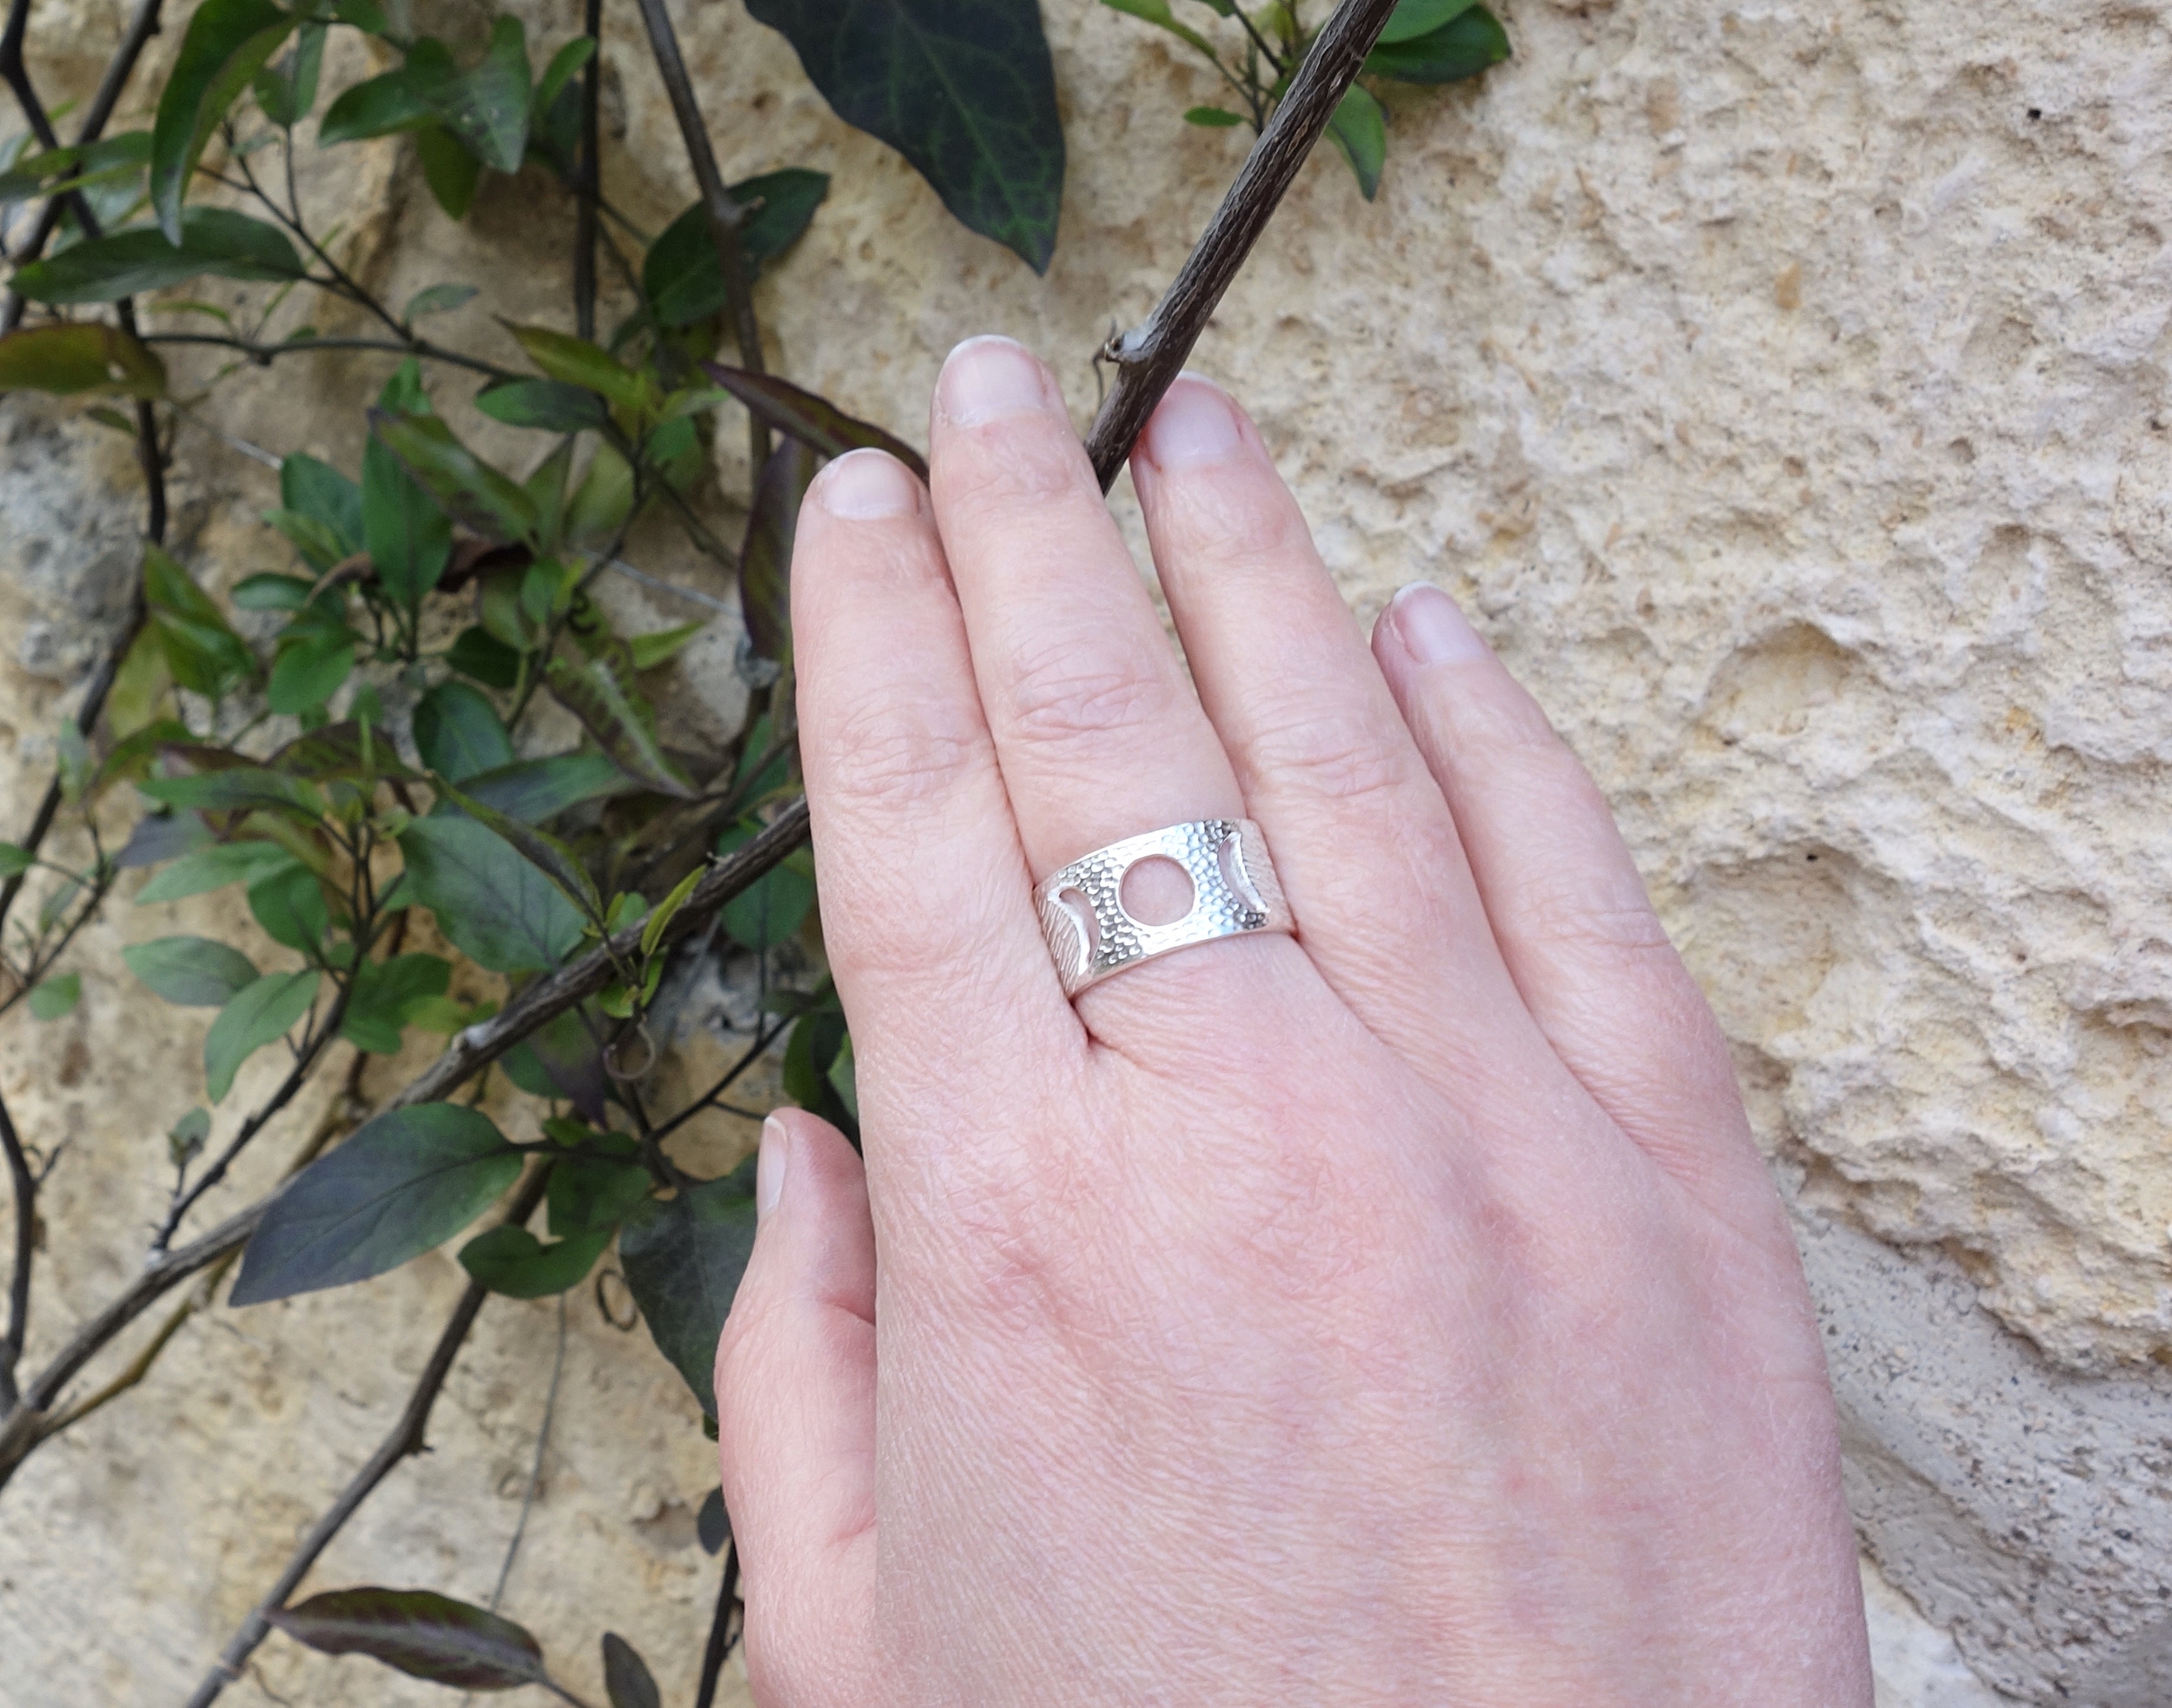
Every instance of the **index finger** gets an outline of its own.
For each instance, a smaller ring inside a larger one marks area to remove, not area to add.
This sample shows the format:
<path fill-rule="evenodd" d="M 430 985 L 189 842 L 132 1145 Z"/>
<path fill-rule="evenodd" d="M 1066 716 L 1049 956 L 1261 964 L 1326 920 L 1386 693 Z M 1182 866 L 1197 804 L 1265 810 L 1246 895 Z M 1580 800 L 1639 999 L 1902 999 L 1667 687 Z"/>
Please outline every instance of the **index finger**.
<path fill-rule="evenodd" d="M 989 1063 L 983 1082 L 1002 1084 L 995 1063 L 1062 1058 L 1019 1051 L 1078 1050 L 1083 1043 L 1041 935 L 1023 855 L 973 677 L 966 634 L 924 487 L 903 466 L 880 451 L 858 450 L 829 465 L 811 486 L 797 528 L 791 579 L 800 745 L 810 806 L 824 943 L 865 1077 L 904 1090 L 930 1075 L 944 1086 L 972 1082 L 977 1063 Z"/>

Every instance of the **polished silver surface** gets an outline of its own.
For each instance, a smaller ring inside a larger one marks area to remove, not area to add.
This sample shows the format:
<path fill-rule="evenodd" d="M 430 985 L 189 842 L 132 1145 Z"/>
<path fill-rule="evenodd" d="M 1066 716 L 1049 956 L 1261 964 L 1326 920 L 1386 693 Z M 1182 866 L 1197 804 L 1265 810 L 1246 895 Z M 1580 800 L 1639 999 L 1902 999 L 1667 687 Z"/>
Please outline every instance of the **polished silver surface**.
<path fill-rule="evenodd" d="M 1109 844 L 1069 863 L 1036 886 L 1035 898 L 1045 937 L 1068 996 L 1073 996 L 1106 977 L 1173 950 L 1225 937 L 1268 931 L 1294 935 L 1296 928 L 1257 824 L 1248 819 L 1212 819 L 1181 824 Z M 1160 925 L 1148 924 L 1127 913 L 1121 900 L 1125 877 L 1141 861 L 1165 857 L 1183 870 L 1192 885 L 1192 906 L 1182 918 Z"/>

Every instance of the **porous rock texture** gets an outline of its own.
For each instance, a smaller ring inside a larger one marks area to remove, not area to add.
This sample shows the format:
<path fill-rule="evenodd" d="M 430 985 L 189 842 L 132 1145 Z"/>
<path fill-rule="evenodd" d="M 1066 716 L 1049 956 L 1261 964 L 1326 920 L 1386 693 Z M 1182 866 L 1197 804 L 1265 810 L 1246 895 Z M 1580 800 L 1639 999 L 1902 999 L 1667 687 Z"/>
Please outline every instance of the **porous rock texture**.
<path fill-rule="evenodd" d="M 1735 1047 L 1753 1116 L 1797 1214 L 1841 1394 L 1887 1708 L 2019 1702 L 2140 1708 L 2172 1699 L 2172 844 L 2163 804 L 2172 722 L 2172 532 L 2165 386 L 2172 43 L 2162 10 L 2124 3 L 1505 3 L 1517 58 L 1471 87 L 1391 95 L 1387 174 L 1369 207 L 1331 157 L 1308 168 L 1194 359 L 1248 402 L 1361 616 L 1418 574 L 1454 590 L 1594 771 Z M 833 174 L 830 202 L 761 293 L 772 366 L 913 438 L 943 353 L 970 332 L 1007 331 L 1050 356 L 1083 423 L 1096 394 L 1091 351 L 1152 305 L 1241 156 L 1242 133 L 1189 130 L 1177 116 L 1214 89 L 1175 43 L 1086 0 L 1045 4 L 1071 152 L 1063 234 L 1045 280 L 955 225 L 900 159 L 832 118 L 784 44 L 728 3 L 680 9 L 680 30 L 728 176 L 800 164 Z M 444 1255 L 345 1295 L 206 1317 L 138 1392 L 35 1459 L 5 1496 L 0 1610 L 12 1700 L 164 1700 L 196 1672 L 394 1409 L 459 1278 Z M 595 1632 L 625 1630 L 683 1700 L 713 1581 L 688 1516 L 712 1476 L 685 1392 L 578 1300 L 543 1491 L 507 1603 L 593 1692 Z M 0 1055 L 7 1098 L 26 1130 L 76 1135 L 54 1185 L 33 1357 L 117 1284 L 162 1195 L 154 1136 L 193 1096 L 201 1016 L 158 1010 L 127 983 L 117 945 L 182 925 L 136 917 L 124 897 L 83 944 L 83 1010 Z M 15 659 L 0 686 L 11 823 L 28 815 L 68 692 L 117 608 L 136 500 L 119 440 L 10 405 L 0 595 Z M 549 1306 L 490 1307 L 433 1427 L 440 1452 L 396 1473 L 311 1582 L 381 1580 L 486 1595 L 519 1499 L 553 1340 Z M 486 311 L 565 323 L 566 198 L 532 173 L 455 228 L 430 203 L 401 143 L 305 156 L 304 190 L 345 221 L 342 257 L 392 302 L 445 279 L 486 288 L 433 334 L 514 360 Z M 692 197 L 680 145 L 629 6 L 606 17 L 606 193 L 652 230 Z M 315 357 L 225 381 L 204 418 L 255 446 L 354 459 L 372 360 Z M 178 544 L 215 586 L 282 559 L 249 515 L 271 498 L 269 475 L 201 430 L 182 435 Z M 31 39 L 49 98 L 88 89 L 123 13 L 119 0 L 44 0 Z M 440 1699 L 275 1641 L 259 1658 L 270 1688 L 315 1703 Z M 637 542 L 658 573 L 718 590 L 663 529 Z M 746 490 L 738 435 L 718 434 L 719 504 Z M 564 1 L 522 9 L 546 45 L 578 28 Z M 424 28 L 476 31 L 480 9 L 433 3 Z"/>

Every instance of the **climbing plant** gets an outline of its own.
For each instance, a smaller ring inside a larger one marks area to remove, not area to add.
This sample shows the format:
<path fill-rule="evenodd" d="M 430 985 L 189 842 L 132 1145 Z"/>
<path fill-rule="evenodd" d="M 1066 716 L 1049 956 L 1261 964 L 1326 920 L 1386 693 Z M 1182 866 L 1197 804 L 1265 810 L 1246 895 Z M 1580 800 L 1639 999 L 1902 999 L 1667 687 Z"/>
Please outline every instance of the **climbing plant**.
<path fill-rule="evenodd" d="M 189 14 L 143 129 L 106 131 L 162 5 L 144 0 L 71 142 L 40 103 L 22 54 L 30 0 L 12 0 L 0 64 L 28 124 L 0 153 L 0 202 L 11 261 L 0 386 L 70 397 L 135 446 L 147 502 L 140 578 L 120 636 L 56 739 L 56 773 L 22 840 L 0 844 L 0 1010 L 57 1022 L 82 998 L 70 945 L 133 872 L 138 907 L 238 889 L 256 930 L 243 939 L 151 937 L 123 952 L 150 996 L 205 1012 L 201 1098 L 180 1097 L 153 1155 L 171 1186 L 139 1276 L 26 1374 L 39 1189 L 64 1155 L 0 1118 L 17 1226 L 7 1334 L 0 1345 L 0 1486 L 35 1448 L 127 1394 L 221 1285 L 238 1308 L 379 1276 L 455 1238 L 469 1282 L 400 1420 L 239 1629 L 194 1699 L 210 1702 L 271 1632 L 467 1690 L 536 1685 L 573 1702 L 532 1635 L 498 1612 L 425 1591 L 361 1587 L 291 1599 L 333 1533 L 424 1436 L 432 1404 L 488 1294 L 543 1299 L 614 1276 L 707 1415 L 712 1350 L 753 1240 L 752 1166 L 698 1178 L 671 1141 L 770 1059 L 786 1097 L 858 1134 L 851 1040 L 822 963 L 792 712 L 789 565 L 798 504 L 824 459 L 874 445 L 920 466 L 908 444 L 765 368 L 753 288 L 819 215 L 828 179 L 791 162 L 725 184 L 662 0 L 637 0 L 701 194 L 661 230 L 643 232 L 600 194 L 597 0 L 570 39 L 539 43 L 508 13 L 472 42 L 421 35 L 399 0 L 204 0 Z M 1056 240 L 1064 156 L 1053 71 L 1036 0 L 752 0 L 840 116 L 897 149 L 963 224 L 1045 270 Z M 1209 58 L 1244 109 L 1194 109 L 1194 124 L 1250 123 L 1287 169 L 1247 180 L 1238 221 L 1254 235 L 1323 123 L 1374 193 L 1381 110 L 1354 75 L 1432 83 L 1474 73 L 1507 51 L 1499 23 L 1467 0 L 1352 0 L 1329 46 L 1294 10 L 1204 1 L 1243 41 L 1220 48 L 1156 0 L 1122 0 Z M 440 208 L 458 221 L 520 182 L 555 183 L 574 212 L 564 327 L 506 321 L 485 348 L 440 341 L 434 328 L 483 288 L 453 279 L 388 302 L 343 262 L 338 209 L 309 205 L 301 156 L 396 137 Z M 215 596 L 169 540 L 165 478 L 178 434 L 202 429 L 202 392 L 235 371 L 333 352 L 381 356 L 355 463 L 278 453 L 278 503 L 263 514 L 291 559 Z M 712 751 L 675 748 L 655 701 L 700 623 L 620 634 L 596 594 L 649 516 L 663 519 L 737 580 L 747 718 Z M 761 1006 L 726 1071 L 677 1109 L 656 1106 L 673 978 L 719 955 L 750 971 Z M 377 1108 L 304 1136 L 278 1191 L 200 1225 L 237 1161 L 343 1049 L 348 1103 Z M 754 460 L 743 536 L 727 542 L 703 520 L 716 433 L 743 429 Z M 699 1533 L 725 1559 L 699 1699 L 707 1703 L 736 1631 L 736 1566 L 720 1497 L 711 1494 Z M 1195 261 L 1215 278 L 1155 340 L 1155 361 L 1179 361 L 1243 255 L 1209 235 Z M 77 1379 L 140 1315 L 192 1281 L 129 1366 L 86 1394 Z M 420 1032 L 446 1040 L 434 1064 L 395 1094 L 370 1096 L 364 1073 Z M 659 1699 L 640 1656 L 603 1632 L 603 1674 L 616 1708 Z M 459 394 L 531 447 L 493 460 L 464 440 L 441 406 Z M 373 74 L 331 89 L 327 50 L 343 32 L 365 43 Z M 480 1106 L 493 1074 L 529 1101 L 513 1136 Z M 167 361 L 184 350 L 214 357 L 210 376 L 180 384 Z M 117 847 L 101 831 L 122 797 L 139 809 Z M 605 270 L 626 312 L 599 322 Z M 55 826 L 75 830 L 82 857 L 56 853 Z M 249 287 L 204 301 L 205 278 Z M 242 1076 L 263 1050 L 283 1071 Z"/>

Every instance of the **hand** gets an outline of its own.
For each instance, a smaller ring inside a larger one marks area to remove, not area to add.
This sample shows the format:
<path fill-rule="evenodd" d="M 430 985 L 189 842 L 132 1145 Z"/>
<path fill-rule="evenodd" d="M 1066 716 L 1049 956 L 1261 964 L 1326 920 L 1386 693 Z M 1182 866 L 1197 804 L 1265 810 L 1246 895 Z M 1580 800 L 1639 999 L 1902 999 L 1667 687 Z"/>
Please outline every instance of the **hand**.
<path fill-rule="evenodd" d="M 1169 392 L 1131 463 L 1156 564 L 1197 691 L 1174 657 L 1044 368 L 1018 346 L 989 338 L 951 355 L 932 410 L 932 493 L 877 452 L 831 464 L 802 512 L 792 577 L 802 740 L 827 948 L 854 1038 L 867 1163 L 821 1121 L 785 1110 L 764 1131 L 760 1230 L 717 1366 L 724 1488 L 745 1566 L 748 1670 L 763 1708 L 1120 1704 L 1861 1707 L 1871 1699 L 1856 1566 L 1823 1355 L 1785 1220 L 1750 1134 L 1720 1032 L 1659 924 L 1599 792 L 1445 593 L 1412 587 L 1376 625 L 1368 654 L 1252 427 L 1219 390 L 1189 377 Z M 1123 972 L 1066 1003 L 1035 918 L 1033 881 L 1101 844 L 1180 821 L 1239 815 L 1261 822 L 1301 934 L 1220 940 Z"/>

